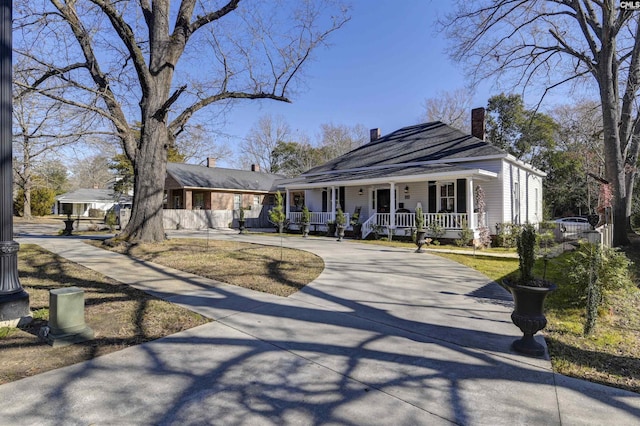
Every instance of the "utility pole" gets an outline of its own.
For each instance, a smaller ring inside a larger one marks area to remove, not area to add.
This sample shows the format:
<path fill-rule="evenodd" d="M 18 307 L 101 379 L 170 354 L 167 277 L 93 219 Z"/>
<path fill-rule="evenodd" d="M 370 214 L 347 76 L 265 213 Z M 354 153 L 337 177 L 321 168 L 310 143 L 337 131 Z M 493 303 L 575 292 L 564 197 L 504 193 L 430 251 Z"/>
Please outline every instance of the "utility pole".
<path fill-rule="evenodd" d="M 29 295 L 24 290 L 18 278 L 17 259 L 19 244 L 13 240 L 13 194 L 12 159 L 12 0 L 0 0 L 0 325 L 17 326 L 21 320 L 30 320 Z"/>

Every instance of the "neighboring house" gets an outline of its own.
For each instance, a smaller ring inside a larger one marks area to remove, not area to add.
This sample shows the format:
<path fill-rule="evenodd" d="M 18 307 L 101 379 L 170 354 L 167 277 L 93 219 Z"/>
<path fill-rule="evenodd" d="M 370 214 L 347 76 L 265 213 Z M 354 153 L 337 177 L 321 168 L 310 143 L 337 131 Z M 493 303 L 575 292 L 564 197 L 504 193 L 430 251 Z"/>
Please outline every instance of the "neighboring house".
<path fill-rule="evenodd" d="M 433 122 L 406 127 L 379 138 L 379 129 L 371 130 L 371 142 L 313 169 L 296 178 L 280 182 L 279 186 L 289 195 L 304 190 L 304 202 L 312 213 L 312 223 L 321 226 L 334 219 L 339 205 L 347 215 L 359 210 L 364 238 L 375 229 L 392 230 L 399 235 L 408 234 L 415 225 L 415 211 L 418 206 L 422 207 L 425 217 L 425 225 L 436 222 L 446 230 L 445 238 L 458 238 L 460 229 L 466 225 L 478 234 L 478 225 L 484 221 L 494 235 L 497 223 L 537 223 L 542 220 L 542 179 L 547 174 L 484 141 L 484 108 L 473 110 L 472 126 L 474 137 L 440 122 Z M 485 193 L 485 215 L 480 217 L 476 206 L 475 191 L 480 185 Z M 287 206 L 287 215 L 292 224 L 300 222 L 300 213 L 292 212 Z"/>
<path fill-rule="evenodd" d="M 55 197 L 54 214 L 60 214 L 84 217 L 88 217 L 91 210 L 98 210 L 102 212 L 98 217 L 103 217 L 105 212 L 123 199 L 111 189 L 78 189 Z"/>
<path fill-rule="evenodd" d="M 165 197 L 164 228 L 169 229 L 182 228 L 227 227 L 235 220 L 241 207 L 245 209 L 245 216 L 248 227 L 269 227 L 267 216 L 268 207 L 273 204 L 274 182 L 283 176 L 260 172 L 258 165 L 253 165 L 250 171 L 215 167 L 213 159 L 207 159 L 207 166 L 179 163 L 168 163 L 165 184 Z"/>

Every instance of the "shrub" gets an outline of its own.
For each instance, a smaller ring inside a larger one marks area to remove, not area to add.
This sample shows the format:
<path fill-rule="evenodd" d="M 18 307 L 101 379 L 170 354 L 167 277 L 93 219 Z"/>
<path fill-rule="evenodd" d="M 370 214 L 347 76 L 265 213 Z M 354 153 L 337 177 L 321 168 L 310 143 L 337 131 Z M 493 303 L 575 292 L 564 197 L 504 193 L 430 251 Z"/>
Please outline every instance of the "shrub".
<path fill-rule="evenodd" d="M 444 236 L 445 230 L 442 225 L 438 217 L 437 217 L 429 223 L 427 227 L 427 233 L 430 238 L 432 238 L 434 245 L 438 245 L 439 241 L 438 240 Z"/>
<path fill-rule="evenodd" d="M 519 258 L 519 267 L 521 284 L 526 285 L 530 285 L 534 282 L 533 275 L 533 269 L 535 262 L 535 254 L 537 243 L 537 237 L 535 229 L 533 225 L 527 223 L 522 228 L 522 230 L 516 239 L 517 241 L 517 250 Z"/>
<path fill-rule="evenodd" d="M 474 234 L 472 230 L 468 226 L 465 220 L 462 225 L 462 229 L 458 233 L 460 238 L 454 240 L 454 244 L 459 247 L 467 246 L 474 238 Z"/>
<path fill-rule="evenodd" d="M 496 243 L 498 247 L 511 248 L 516 247 L 517 243 L 516 240 L 521 231 L 522 227 L 521 225 L 509 223 L 496 223 Z"/>
<path fill-rule="evenodd" d="M 285 220 L 286 220 L 286 215 L 284 211 L 283 204 L 283 199 L 282 194 L 278 191 L 275 196 L 275 205 L 268 213 L 270 221 L 278 227 L 278 231 L 282 232 Z"/>
<path fill-rule="evenodd" d="M 423 231 L 424 225 L 424 216 L 422 208 L 421 209 L 420 207 L 416 209 L 415 216 L 416 227 L 418 232 Z"/>
<path fill-rule="evenodd" d="M 310 223 L 311 219 L 311 215 L 306 205 L 304 206 L 303 207 L 301 217 L 301 222 L 304 223 Z"/>
<path fill-rule="evenodd" d="M 615 291 L 633 287 L 634 285 L 629 275 L 629 261 L 624 254 L 616 249 L 604 248 L 597 244 L 585 243 L 568 256 L 566 274 L 568 283 L 573 292 L 573 297 L 576 305 L 586 309 L 586 318 L 584 331 L 585 335 L 590 334 L 595 327 L 598 309 L 609 305 L 608 297 Z"/>
<path fill-rule="evenodd" d="M 346 224 L 346 217 L 344 213 L 340 207 L 337 211 L 336 216 L 336 221 L 335 221 L 337 226 L 345 226 Z"/>
<path fill-rule="evenodd" d="M 49 188 L 36 188 L 31 191 L 31 214 L 35 216 L 43 216 L 51 214 L 53 205 L 54 205 L 56 195 L 54 190 Z M 24 191 L 20 188 L 16 194 L 16 198 L 14 202 L 14 210 L 17 214 L 22 216 L 24 213 Z"/>
<path fill-rule="evenodd" d="M 92 218 L 102 218 L 106 215 L 105 214 L 104 210 L 91 208 L 89 210 L 89 217 Z"/>
<path fill-rule="evenodd" d="M 110 209 L 107 213 L 105 217 L 105 223 L 109 228 L 112 232 L 114 229 L 117 224 L 117 216 L 114 210 Z"/>

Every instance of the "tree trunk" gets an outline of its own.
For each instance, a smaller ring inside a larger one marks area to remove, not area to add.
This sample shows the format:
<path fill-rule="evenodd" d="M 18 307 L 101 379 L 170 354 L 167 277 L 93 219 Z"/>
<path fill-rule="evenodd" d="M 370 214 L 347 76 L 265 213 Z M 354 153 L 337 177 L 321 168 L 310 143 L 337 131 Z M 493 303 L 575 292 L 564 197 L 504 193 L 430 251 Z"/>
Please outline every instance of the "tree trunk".
<path fill-rule="evenodd" d="M 162 115 L 158 114 L 167 98 L 171 80 L 171 72 L 162 72 L 154 80 L 153 90 L 141 103 L 142 115 L 143 119 L 139 147 L 136 154 L 136 159 L 133 163 L 134 169 L 134 186 L 135 190 L 133 198 L 132 215 L 121 237 L 130 242 L 159 242 L 165 240 L 165 234 L 163 226 L 163 213 L 164 187 L 166 175 L 167 151 L 172 142 L 165 120 L 166 114 Z"/>
<path fill-rule="evenodd" d="M 165 239 L 163 224 L 163 210 L 164 188 L 166 169 L 166 147 L 169 141 L 167 130 L 163 124 L 153 120 L 147 124 L 141 137 L 141 145 L 138 157 L 147 161 L 135 161 L 134 166 L 134 184 L 135 192 L 133 196 L 132 215 L 120 238 L 132 242 L 159 242 Z"/>
<path fill-rule="evenodd" d="M 633 190 L 635 183 L 635 172 L 630 172 L 626 174 L 626 192 L 627 196 L 625 214 L 626 218 L 626 224 L 627 232 L 634 232 L 631 223 L 631 218 L 633 210 Z"/>
<path fill-rule="evenodd" d="M 607 31 L 603 31 L 602 46 L 598 60 L 597 80 L 599 84 L 600 95 L 602 104 L 604 143 L 605 169 L 606 176 L 611 185 L 613 194 L 612 208 L 613 212 L 613 246 L 619 246 L 628 244 L 626 206 L 626 194 L 624 160 L 621 149 L 620 130 L 618 126 L 620 121 L 620 109 L 618 87 L 618 76 L 615 57 L 616 48 L 614 39 L 609 36 L 612 17 L 609 16 L 609 20 L 604 22 Z"/>
<path fill-rule="evenodd" d="M 24 147 L 23 149 L 24 153 L 23 162 L 23 176 L 24 180 L 23 187 L 23 218 L 28 219 L 28 220 L 32 219 L 31 204 L 31 197 L 32 181 L 30 161 L 30 153 L 28 147 L 28 138 L 25 137 Z"/>

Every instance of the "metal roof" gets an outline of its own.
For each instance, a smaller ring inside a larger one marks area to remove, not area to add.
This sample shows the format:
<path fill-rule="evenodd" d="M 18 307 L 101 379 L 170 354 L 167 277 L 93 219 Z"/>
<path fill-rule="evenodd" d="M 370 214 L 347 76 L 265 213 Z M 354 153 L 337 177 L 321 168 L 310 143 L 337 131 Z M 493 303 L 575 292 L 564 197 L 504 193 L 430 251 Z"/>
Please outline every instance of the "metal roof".
<path fill-rule="evenodd" d="M 374 167 L 416 163 L 457 161 L 500 156 L 505 157 L 509 156 L 506 152 L 484 141 L 438 121 L 405 127 L 393 132 L 308 171 L 304 175 Z"/>
<path fill-rule="evenodd" d="M 472 177 L 484 179 L 489 178 L 494 178 L 498 175 L 492 172 L 476 168 L 465 167 L 461 165 L 441 164 L 415 165 L 399 167 L 395 166 L 382 167 L 353 171 L 337 172 L 305 176 L 278 182 L 279 186 L 292 189 L 301 188 L 321 187 L 330 184 L 335 185 L 364 184 L 387 183 L 391 180 L 397 183 L 413 181 L 417 178 L 433 179 L 437 177 L 459 178 Z"/>

